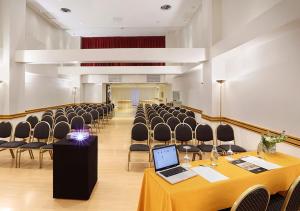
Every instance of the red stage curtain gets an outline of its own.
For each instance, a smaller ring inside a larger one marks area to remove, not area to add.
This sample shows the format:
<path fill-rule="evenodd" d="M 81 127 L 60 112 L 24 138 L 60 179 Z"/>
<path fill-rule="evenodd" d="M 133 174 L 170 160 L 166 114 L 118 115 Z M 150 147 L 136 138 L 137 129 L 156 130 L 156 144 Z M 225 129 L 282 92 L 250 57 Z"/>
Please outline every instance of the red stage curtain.
<path fill-rule="evenodd" d="M 165 48 L 165 37 L 163 36 L 140 36 L 138 37 L 82 37 L 81 40 L 81 49 L 92 49 L 113 48 Z M 80 65 L 85 66 L 161 66 L 165 64 L 163 63 L 83 63 Z"/>

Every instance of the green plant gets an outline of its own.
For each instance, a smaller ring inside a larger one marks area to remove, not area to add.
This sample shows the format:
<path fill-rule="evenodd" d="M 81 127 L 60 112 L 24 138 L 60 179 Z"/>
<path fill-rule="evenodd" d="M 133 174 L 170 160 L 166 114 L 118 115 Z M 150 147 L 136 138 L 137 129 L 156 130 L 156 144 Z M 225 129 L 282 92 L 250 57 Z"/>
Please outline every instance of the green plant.
<path fill-rule="evenodd" d="M 274 136 L 276 135 L 271 135 L 268 131 L 268 134 L 266 135 L 262 135 L 262 139 L 261 137 L 262 142 L 265 146 L 265 147 L 269 149 L 270 148 L 277 144 L 278 143 L 284 142 L 286 140 L 287 136 L 285 135 L 285 131 L 283 131 L 280 135 Z"/>

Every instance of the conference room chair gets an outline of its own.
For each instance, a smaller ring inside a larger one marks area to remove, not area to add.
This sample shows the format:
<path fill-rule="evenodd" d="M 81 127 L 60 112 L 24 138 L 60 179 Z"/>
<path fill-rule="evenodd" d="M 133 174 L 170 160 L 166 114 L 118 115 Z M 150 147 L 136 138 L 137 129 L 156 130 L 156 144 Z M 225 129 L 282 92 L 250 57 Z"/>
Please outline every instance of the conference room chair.
<path fill-rule="evenodd" d="M 137 152 L 148 153 L 148 160 L 147 162 L 150 168 L 151 156 L 151 154 L 149 144 L 149 133 L 148 128 L 145 124 L 141 123 L 137 123 L 132 127 L 131 134 L 131 144 L 129 148 L 128 157 L 128 164 L 127 168 L 129 172 L 131 162 L 132 163 L 146 163 L 144 162 L 135 162 L 131 161 L 131 155 L 133 152 Z"/>
<path fill-rule="evenodd" d="M 192 111 L 188 110 L 187 112 L 186 110 L 186 114 L 187 116 L 195 118 L 195 113 Z"/>
<path fill-rule="evenodd" d="M 170 128 L 167 124 L 163 123 L 159 123 L 154 127 L 153 134 L 153 142 L 159 142 L 160 144 L 154 145 L 153 148 L 157 148 L 160 147 L 167 145 L 172 142 L 172 132 Z M 162 142 L 164 144 L 161 144 Z"/>
<path fill-rule="evenodd" d="M 134 120 L 133 124 L 140 123 L 142 123 L 146 125 L 147 123 L 146 119 L 144 117 L 138 116 L 140 117 L 136 117 Z"/>
<path fill-rule="evenodd" d="M 77 114 L 73 112 L 72 112 L 68 114 L 67 117 L 69 123 L 71 123 L 71 121 L 75 116 L 76 118 Z"/>
<path fill-rule="evenodd" d="M 40 148 L 48 143 L 50 139 L 50 130 L 51 132 L 50 126 L 47 122 L 41 121 L 35 127 L 33 131 L 33 134 L 30 142 L 26 144 L 21 146 L 17 149 L 16 156 L 16 168 L 19 167 L 20 169 L 21 161 L 21 156 L 22 152 L 29 151 L 29 156 L 30 154 L 31 159 L 35 159 L 34 158 L 33 150 L 40 150 Z"/>
<path fill-rule="evenodd" d="M 32 115 L 28 117 L 27 116 L 26 121 L 30 123 L 32 131 L 34 129 L 36 125 L 39 121 L 38 117 L 34 115 Z"/>
<path fill-rule="evenodd" d="M 265 186 L 261 185 L 256 185 L 249 188 L 244 192 L 240 195 L 231 208 L 220 210 L 223 211 L 266 211 L 268 204 L 270 196 L 268 191 Z"/>
<path fill-rule="evenodd" d="M 182 113 L 186 113 L 187 110 L 183 108 L 182 107 L 179 111 Z"/>
<path fill-rule="evenodd" d="M 149 115 L 148 120 L 148 124 L 150 125 L 153 118 L 158 117 L 160 116 L 156 113 L 151 113 L 153 114 Z"/>
<path fill-rule="evenodd" d="M 93 121 L 93 117 L 92 117 L 91 113 L 84 113 L 82 116 L 82 117 L 84 120 L 84 128 L 85 130 L 89 130 L 91 133 L 95 132 L 93 130 L 94 127 L 96 131 L 95 133 L 97 133 L 97 126 L 96 122 L 98 121 Z"/>
<path fill-rule="evenodd" d="M 56 124 L 63 121 L 68 123 L 69 122 L 67 117 L 65 116 L 60 116 L 55 119 L 55 124 Z"/>
<path fill-rule="evenodd" d="M 39 158 L 40 168 L 42 168 L 43 159 L 43 155 L 45 152 L 49 152 L 51 158 L 53 161 L 53 145 L 56 141 L 64 139 L 71 130 L 70 125 L 66 122 L 63 121 L 58 123 L 54 126 L 52 139 L 48 144 L 41 147 L 40 150 L 40 154 Z"/>
<path fill-rule="evenodd" d="M 162 117 L 167 113 L 169 113 L 165 110 L 163 110 L 159 113 L 160 117 L 164 118 Z"/>
<path fill-rule="evenodd" d="M 46 113 L 50 113 L 52 117 L 54 114 L 53 110 L 49 110 L 49 109 L 44 112 Z"/>
<path fill-rule="evenodd" d="M 53 114 L 53 113 L 48 112 L 44 112 L 42 115 L 42 118 L 46 116 L 51 116 L 52 118 Z"/>
<path fill-rule="evenodd" d="M 152 118 L 150 124 L 150 134 L 153 135 L 153 131 L 155 126 L 160 123 L 164 123 L 164 121 L 160 116 L 156 116 Z"/>
<path fill-rule="evenodd" d="M 176 117 L 172 116 L 169 118 L 168 117 L 167 123 L 171 129 L 172 133 L 172 137 L 174 138 L 175 137 L 174 132 L 177 125 L 180 124 L 180 120 Z"/>
<path fill-rule="evenodd" d="M 159 113 L 165 110 L 164 108 L 159 108 L 157 111 L 158 114 L 161 114 Z"/>
<path fill-rule="evenodd" d="M 104 120 L 104 111 L 102 107 L 99 107 L 95 110 L 98 112 L 99 116 L 97 124 L 98 124 L 99 128 L 100 128 L 102 123 Z"/>
<path fill-rule="evenodd" d="M 181 121 L 179 122 L 183 123 L 185 118 L 187 118 L 187 115 L 184 113 L 179 113 L 177 116 L 177 118 Z"/>
<path fill-rule="evenodd" d="M 300 209 L 300 176 L 296 178 L 296 179 L 290 187 L 285 197 L 279 194 L 272 195 L 268 206 L 267 211 L 299 211 Z"/>
<path fill-rule="evenodd" d="M 84 123 L 84 119 L 80 116 L 77 116 L 73 117 L 70 124 L 71 126 L 71 130 L 83 130 L 85 125 Z"/>
<path fill-rule="evenodd" d="M 54 120 L 52 116 L 47 115 L 43 117 L 42 117 L 41 121 L 43 121 L 47 122 L 50 126 L 51 130 L 53 129 L 54 125 Z"/>
<path fill-rule="evenodd" d="M 103 124 L 107 123 L 108 121 L 108 110 L 106 106 L 101 107 L 103 108 L 103 118 L 104 116 L 103 120 Z"/>
<path fill-rule="evenodd" d="M 171 113 L 176 117 L 180 114 L 180 111 L 179 110 L 175 110 Z"/>
<path fill-rule="evenodd" d="M 75 113 L 75 110 L 74 109 L 70 109 L 66 111 L 66 115 L 69 115 L 71 113 Z"/>
<path fill-rule="evenodd" d="M 14 131 L 14 134 L 11 141 L 4 143 L 0 145 L 0 151 L 7 150 L 9 150 L 11 154 L 12 158 L 15 158 L 14 151 L 19 147 L 25 144 L 30 141 L 29 140 L 31 135 L 31 127 L 30 123 L 26 122 L 27 121 L 22 121 L 17 124 Z M 1 128 L 0 130 L 1 132 Z"/>
<path fill-rule="evenodd" d="M 218 151 L 220 151 L 222 150 L 227 152 L 229 149 L 230 144 L 222 144 L 223 141 L 224 142 L 233 142 L 233 144 L 231 144 L 231 148 L 233 152 L 237 153 L 242 152 L 246 152 L 246 150 L 240 146 L 239 146 L 235 144 L 234 131 L 232 127 L 230 125 L 226 124 L 225 125 L 221 124 L 217 127 L 217 140 L 218 140 L 222 143 L 217 147 L 218 149 Z"/>
<path fill-rule="evenodd" d="M 173 113 L 175 110 L 175 108 L 171 108 L 167 111 L 170 113 Z"/>
<path fill-rule="evenodd" d="M 168 119 L 173 116 L 173 115 L 167 112 L 168 113 L 165 113 L 163 117 L 165 123 L 166 122 L 167 122 Z"/>
<path fill-rule="evenodd" d="M 59 112 L 55 114 L 54 119 L 56 119 L 61 116 L 65 116 L 65 113 L 63 112 Z"/>
<path fill-rule="evenodd" d="M 174 131 L 175 137 L 175 143 L 180 142 L 180 145 L 177 145 L 177 150 L 182 153 L 188 152 L 191 153 L 199 153 L 200 157 L 201 155 L 200 159 L 202 159 L 202 154 L 199 148 L 194 145 L 193 144 L 193 133 L 191 128 L 188 124 L 184 123 L 181 123 L 177 125 Z M 185 147 L 190 147 L 187 149 L 185 149 Z M 194 156 L 193 157 L 194 159 Z"/>
<path fill-rule="evenodd" d="M 145 119 L 146 119 L 146 116 L 140 113 L 138 114 L 137 115 L 136 113 L 135 118 L 141 117 Z"/>
<path fill-rule="evenodd" d="M 86 112 L 89 112 L 94 109 L 91 107 L 87 107 L 89 108 L 85 109 Z"/>
<path fill-rule="evenodd" d="M 176 108 L 174 109 L 179 111 L 181 108 L 179 107 L 174 107 Z"/>
<path fill-rule="evenodd" d="M 103 119 L 103 114 L 101 117 L 98 111 L 94 109 L 90 112 L 90 113 L 92 117 L 92 126 L 93 124 L 96 129 L 96 133 L 98 130 L 99 128 L 100 130 L 101 119 Z"/>
<path fill-rule="evenodd" d="M 214 138 L 213 137 L 213 131 L 211 127 L 207 124 L 199 124 L 196 126 L 195 133 L 195 139 L 197 143 L 199 149 L 203 152 L 211 152 L 213 147 Z M 209 142 L 212 144 L 207 144 L 207 142 Z"/>
<path fill-rule="evenodd" d="M 90 111 L 86 110 L 88 111 L 83 110 L 80 110 L 76 112 L 78 116 L 81 116 L 85 113 Z"/>
<path fill-rule="evenodd" d="M 6 143 L 11 140 L 12 137 L 13 127 L 11 123 L 6 121 L 4 121 L 0 123 L 0 145 Z"/>

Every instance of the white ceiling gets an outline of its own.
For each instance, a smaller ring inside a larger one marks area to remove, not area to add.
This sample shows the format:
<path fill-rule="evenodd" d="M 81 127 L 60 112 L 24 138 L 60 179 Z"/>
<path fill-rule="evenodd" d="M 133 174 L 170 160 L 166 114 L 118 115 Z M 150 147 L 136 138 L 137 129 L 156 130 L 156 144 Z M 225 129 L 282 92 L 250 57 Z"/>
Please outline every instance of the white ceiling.
<path fill-rule="evenodd" d="M 131 36 L 160 35 L 164 35 L 170 30 L 174 30 L 184 26 L 190 21 L 194 14 L 201 6 L 201 0 L 26 0 L 31 7 L 38 8 L 38 12 L 42 13 L 52 21 L 58 23 L 61 27 L 66 29 L 72 36 Z M 173 7 L 170 10 L 166 11 L 161 10 L 160 7 L 165 4 L 169 4 Z M 64 13 L 59 9 L 63 7 L 71 9 L 72 13 Z"/>

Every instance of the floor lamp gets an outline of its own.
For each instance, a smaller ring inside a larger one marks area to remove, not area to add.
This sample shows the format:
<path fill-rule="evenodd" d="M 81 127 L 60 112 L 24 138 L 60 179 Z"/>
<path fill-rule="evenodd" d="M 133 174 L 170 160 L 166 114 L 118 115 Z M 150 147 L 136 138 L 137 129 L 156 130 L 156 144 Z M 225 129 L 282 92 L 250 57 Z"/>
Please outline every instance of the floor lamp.
<path fill-rule="evenodd" d="M 223 85 L 225 82 L 225 80 L 218 80 L 215 82 L 219 83 L 220 87 L 220 104 L 219 111 L 219 115 L 220 125 L 222 122 L 222 89 Z"/>
<path fill-rule="evenodd" d="M 76 97 L 77 91 L 77 87 L 73 87 L 73 92 L 74 102 L 74 106 L 76 103 Z"/>

